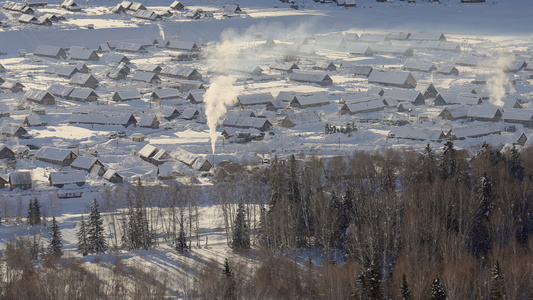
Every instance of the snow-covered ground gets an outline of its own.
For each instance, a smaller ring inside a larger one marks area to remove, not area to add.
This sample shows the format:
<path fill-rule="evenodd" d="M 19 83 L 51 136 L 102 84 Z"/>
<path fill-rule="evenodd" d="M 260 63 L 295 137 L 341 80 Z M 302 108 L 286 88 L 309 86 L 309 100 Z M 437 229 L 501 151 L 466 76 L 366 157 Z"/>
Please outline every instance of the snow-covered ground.
<path fill-rule="evenodd" d="M 298 9 L 291 9 L 288 4 L 272 0 L 237 1 L 244 12 L 228 19 L 221 14 L 222 6 L 235 1 L 215 0 L 182 1 L 190 11 L 201 8 L 204 12 L 213 12 L 212 16 L 193 20 L 186 18 L 184 12 L 176 12 L 160 21 L 134 19 L 131 13 L 112 14 L 109 10 L 119 2 L 111 0 L 82 3 L 82 12 L 69 12 L 52 3 L 36 10 L 38 15 L 49 13 L 66 17 L 50 26 L 18 23 L 19 13 L 0 9 L 0 21 L 6 27 L 0 27 L 0 62 L 7 70 L 0 77 L 9 82 L 18 81 L 28 90 L 44 90 L 54 83 L 68 86 L 69 80 L 44 72 L 51 65 L 65 65 L 76 61 L 38 57 L 31 54 L 41 45 L 65 47 L 79 46 L 96 49 L 107 41 L 175 38 L 196 43 L 208 53 L 208 58 L 187 62 L 170 61 L 173 50 L 152 46 L 143 53 L 124 53 L 131 61 L 132 73 L 125 79 L 115 81 L 105 76 L 114 66 L 103 61 L 109 53 L 99 53 L 101 60 L 85 62 L 100 84 L 94 91 L 100 96 L 98 102 L 83 103 L 59 98 L 57 105 L 43 106 L 26 100 L 23 93 L 0 92 L 0 101 L 9 107 L 11 115 L 3 121 L 20 124 L 32 109 L 46 109 L 40 119 L 48 125 L 26 128 L 33 139 L 4 138 L 7 146 L 27 145 L 65 147 L 76 144 L 75 152 L 84 155 L 97 151 L 99 160 L 108 168 L 113 169 L 130 181 L 140 178 L 151 184 L 160 184 L 156 177 L 157 167 L 141 159 L 137 153 L 145 144 L 151 144 L 175 155 L 185 151 L 207 158 L 216 165 L 223 160 L 258 163 L 262 157 L 283 156 L 294 154 L 332 156 L 360 150 L 370 151 L 384 147 L 423 149 L 428 142 L 438 149 L 442 142 L 389 139 L 388 135 L 396 121 L 408 121 L 407 128 L 442 131 L 486 122 L 444 121 L 436 117 L 443 109 L 428 102 L 407 113 L 399 113 L 395 107 L 367 114 L 339 115 L 340 100 L 349 93 L 363 93 L 379 85 L 369 84 L 366 77 L 355 76 L 346 69 L 328 72 L 334 85 L 326 86 L 288 81 L 289 75 L 269 69 L 270 63 L 286 56 L 282 45 L 292 45 L 306 36 L 328 35 L 336 38 L 350 33 L 383 35 L 401 32 L 444 33 L 447 40 L 461 46 L 461 53 L 415 48 L 412 59 L 434 63 L 437 68 L 454 64 L 462 55 L 479 54 L 523 60 L 532 66 L 533 20 L 531 14 L 533 3 L 529 0 L 502 0 L 476 4 L 461 4 L 459 0 L 442 0 L 440 4 L 424 2 L 357 0 L 357 8 L 344 8 L 332 3 L 319 3 L 309 0 L 295 0 Z M 144 114 L 159 115 L 162 106 L 174 107 L 181 111 L 192 106 L 204 114 L 205 104 L 190 104 L 183 99 L 188 93 L 182 93 L 180 100 L 164 100 L 160 103 L 150 101 L 149 94 L 157 88 L 175 86 L 180 80 L 163 76 L 161 83 L 149 84 L 132 81 L 131 76 L 141 64 L 151 64 L 188 66 L 198 69 L 207 88 L 214 79 L 225 75 L 209 72 L 216 68 L 221 68 L 236 77 L 231 89 L 237 94 L 270 92 L 275 98 L 282 91 L 306 93 L 326 92 L 330 104 L 306 109 L 320 116 L 321 122 L 288 128 L 281 127 L 278 122 L 286 116 L 304 109 L 286 108 L 273 113 L 262 106 L 247 107 L 257 115 L 265 117 L 273 124 L 272 134 L 266 134 L 264 140 L 243 144 L 224 141 L 220 134 L 225 128 L 218 127 L 213 156 L 208 124 L 184 120 L 163 121 L 159 129 L 112 125 L 69 124 L 68 120 L 73 112 L 127 112 L 139 117 Z M 99 198 L 104 187 L 115 186 L 98 176 L 88 175 L 86 186 L 65 188 L 84 192 L 81 198 L 57 199 L 57 188 L 49 187 L 48 176 L 51 171 L 71 169 L 36 160 L 31 155 L 17 160 L 15 169 L 32 170 L 34 185 L 33 191 L 1 191 L 0 208 L 3 217 L 14 217 L 19 209 L 25 210 L 30 197 L 39 196 L 48 217 L 57 216 L 68 255 L 76 256 L 76 223 L 95 197 Z M 225 257 L 234 255 L 226 244 L 219 209 L 206 192 L 202 198 L 200 231 L 209 237 L 209 244 L 193 248 L 188 256 L 178 255 L 169 244 L 161 243 L 152 251 L 120 252 L 128 263 L 152 265 L 163 272 L 181 274 L 199 260 L 213 258 L 221 262 Z M 408 58 L 396 55 L 352 56 L 346 50 L 315 46 L 316 54 L 298 54 L 295 61 L 302 70 L 311 70 L 317 61 L 331 61 L 339 68 L 341 62 L 353 62 L 379 69 L 399 69 Z M 460 76 L 412 71 L 417 83 L 433 83 L 439 92 L 482 90 L 495 94 L 488 86 L 471 83 L 478 74 L 500 75 L 499 71 L 479 67 L 457 66 Z M 517 134 L 531 135 L 531 129 L 518 124 L 516 133 L 504 131 L 511 123 L 497 122 L 502 134 L 454 141 L 457 147 L 474 149 L 485 141 L 499 147 L 515 142 Z M 519 100 L 524 108 L 529 107 L 533 94 L 529 71 L 522 70 L 512 75 L 519 81 L 514 85 L 497 83 L 499 90 L 505 92 L 498 98 Z M 12 221 L 0 226 L 1 245 L 16 235 L 32 234 L 30 229 Z M 115 91 L 136 88 L 145 96 L 138 100 L 114 102 L 110 99 Z M 248 75 L 230 71 L 232 66 L 242 61 L 262 67 L 263 75 Z M 343 126 L 353 121 L 358 129 L 354 134 L 324 134 L 325 124 Z M 157 12 L 166 11 L 170 1 L 156 0 L 143 4 Z M 209 186 L 210 180 L 200 176 L 202 172 L 190 170 L 186 174 L 198 177 L 200 183 Z M 6 176 L 14 169 L 11 163 L 2 162 L 1 176 Z M 126 138 L 108 139 L 109 133 L 126 130 Z M 144 133 L 146 142 L 133 142 L 130 138 L 133 133 Z M 264 49 L 267 40 L 275 40 L 277 49 Z M 189 180 L 185 175 L 175 180 Z"/>

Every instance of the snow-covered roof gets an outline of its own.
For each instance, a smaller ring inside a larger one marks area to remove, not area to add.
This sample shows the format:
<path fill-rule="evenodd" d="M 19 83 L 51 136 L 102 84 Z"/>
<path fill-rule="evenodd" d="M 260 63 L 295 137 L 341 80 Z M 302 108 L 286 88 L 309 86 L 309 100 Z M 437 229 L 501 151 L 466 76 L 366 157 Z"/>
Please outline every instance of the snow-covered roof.
<path fill-rule="evenodd" d="M 72 163 L 70 166 L 74 168 L 76 168 L 84 170 L 90 170 L 92 167 L 98 160 L 96 157 L 90 156 L 78 156 Z"/>
<path fill-rule="evenodd" d="M 411 40 L 435 40 L 446 41 L 446 38 L 444 34 L 443 33 L 431 32 L 414 32 L 416 33 L 411 33 L 408 39 Z"/>
<path fill-rule="evenodd" d="M 359 102 L 351 104 L 346 105 L 350 113 L 361 113 L 378 110 L 383 109 L 386 107 L 386 106 L 380 98 L 376 100 L 367 101 L 363 102 Z"/>
<path fill-rule="evenodd" d="M 70 153 L 74 153 L 71 150 L 47 146 L 43 146 L 35 155 L 36 158 L 39 158 L 48 160 L 59 161 L 63 161 Z"/>
<path fill-rule="evenodd" d="M 237 97 L 237 99 L 240 105 L 246 106 L 253 105 L 261 105 L 266 104 L 273 100 L 274 100 L 274 98 L 270 92 L 266 92 L 264 93 L 246 94 L 242 94 Z"/>
<path fill-rule="evenodd" d="M 167 47 L 167 48 L 172 49 L 181 50 L 194 51 L 198 50 L 198 46 L 196 43 L 188 41 L 185 41 L 173 39 L 173 41 L 172 39 Z"/>
<path fill-rule="evenodd" d="M 152 157 L 158 150 L 156 147 L 150 144 L 146 144 L 138 153 L 141 157 L 148 158 Z"/>
<path fill-rule="evenodd" d="M 153 91 L 152 96 L 153 98 L 166 99 L 176 98 L 180 97 L 180 92 L 178 89 L 172 88 L 164 88 L 162 89 L 157 89 Z"/>
<path fill-rule="evenodd" d="M 373 70 L 369 76 L 368 81 L 370 83 L 379 83 L 387 85 L 391 85 L 408 87 L 412 87 L 412 88 L 416 87 L 416 81 L 410 72 L 404 72 Z"/>
<path fill-rule="evenodd" d="M 113 125 L 113 124 L 126 126 L 131 122 L 136 123 L 136 120 L 131 113 L 121 113 L 115 112 L 111 113 L 93 112 L 87 113 L 74 113 L 68 118 L 69 123 L 95 124 L 109 124 Z"/>
<path fill-rule="evenodd" d="M 146 82 L 151 82 L 155 80 L 159 80 L 159 76 L 157 74 L 150 72 L 138 71 L 133 74 L 132 80 Z"/>
<path fill-rule="evenodd" d="M 69 65 L 50 65 L 45 69 L 45 73 L 57 74 L 58 76 L 65 77 L 69 78 L 73 76 L 78 70 L 75 66 Z"/>
<path fill-rule="evenodd" d="M 55 46 L 43 45 L 39 45 L 35 51 L 34 50 L 34 55 L 45 56 L 51 57 L 60 56 L 64 53 L 64 51 L 61 47 Z"/>
<path fill-rule="evenodd" d="M 130 88 L 130 89 L 118 91 L 115 92 L 112 97 L 114 101 L 120 101 L 137 100 L 141 99 L 142 96 L 136 88 Z"/>
<path fill-rule="evenodd" d="M 451 131 L 454 136 L 460 139 L 465 138 L 481 136 L 492 134 L 500 134 L 501 131 L 498 125 L 494 123 L 486 122 L 487 123 L 466 126 L 462 127 L 454 127 Z"/>
<path fill-rule="evenodd" d="M 533 120 L 533 111 L 531 110 L 518 109 L 508 108 L 503 113 L 502 119 L 505 121 L 509 120 L 520 121 L 529 121 Z"/>
<path fill-rule="evenodd" d="M 313 83 L 326 84 L 331 84 L 332 80 L 327 73 L 323 72 L 300 71 L 294 71 L 291 75 L 289 79 L 293 81 L 309 82 Z"/>
<path fill-rule="evenodd" d="M 500 112 L 499 108 L 495 106 L 483 105 L 475 105 L 470 107 L 470 109 L 467 116 L 470 118 L 472 117 L 479 118 L 483 118 L 490 119 L 495 117 L 498 112 Z"/>
<path fill-rule="evenodd" d="M 64 172 L 51 172 L 49 176 L 50 176 L 50 180 L 52 185 L 63 184 L 84 183 L 85 181 L 85 172 L 81 171 L 73 170 L 72 171 Z"/>
<path fill-rule="evenodd" d="M 296 104 L 303 107 L 328 104 L 330 102 L 328 98 L 328 92 L 317 92 L 319 93 L 310 94 L 306 94 L 298 95 L 295 100 L 294 100 L 290 103 L 291 105 Z"/>
<path fill-rule="evenodd" d="M 143 127 L 150 127 L 153 123 L 155 118 L 157 121 L 157 117 L 154 115 L 144 114 L 143 113 L 139 119 L 138 117 L 137 125 Z"/>
<path fill-rule="evenodd" d="M 78 100 L 85 100 L 89 98 L 90 97 L 99 97 L 98 95 L 93 89 L 84 87 L 75 87 L 67 97 L 73 99 Z"/>
<path fill-rule="evenodd" d="M 23 123 L 27 123 L 28 126 L 39 126 L 47 124 L 43 122 L 37 114 L 31 114 L 27 116 L 26 115 L 25 122 Z"/>
<path fill-rule="evenodd" d="M 388 37 L 386 35 L 378 34 L 366 33 L 364 33 L 360 35 L 358 41 L 361 42 L 368 42 L 375 43 L 388 41 Z"/>
<path fill-rule="evenodd" d="M 155 12 L 151 10 L 147 10 L 139 9 L 138 11 L 137 9 L 133 15 L 133 16 L 137 18 L 151 20 L 158 20 L 162 18 L 160 15 Z"/>
<path fill-rule="evenodd" d="M 348 51 L 350 54 L 359 55 L 365 55 L 372 56 L 374 51 L 372 49 L 369 45 L 357 42 L 358 43 L 352 43 L 349 48 Z"/>
<path fill-rule="evenodd" d="M 60 84 L 52 84 L 48 89 L 48 93 L 49 91 L 52 95 L 64 98 L 68 97 L 70 93 L 74 90 L 74 87 L 68 86 L 64 86 Z"/>
<path fill-rule="evenodd" d="M 291 123 L 296 126 L 296 125 L 309 124 L 321 122 L 321 120 L 319 116 L 314 112 L 303 111 L 297 113 L 286 116 L 285 120 L 290 120 Z"/>
<path fill-rule="evenodd" d="M 279 92 L 276 98 L 276 100 L 281 100 L 285 102 L 290 102 L 299 94 L 295 92 L 280 91 L 282 92 Z"/>
<path fill-rule="evenodd" d="M 98 61 L 99 57 L 97 53 L 93 50 L 83 47 L 78 46 L 74 46 L 69 49 L 68 54 L 69 58 L 75 60 L 83 60 L 87 61 L 89 60 L 94 61 Z"/>

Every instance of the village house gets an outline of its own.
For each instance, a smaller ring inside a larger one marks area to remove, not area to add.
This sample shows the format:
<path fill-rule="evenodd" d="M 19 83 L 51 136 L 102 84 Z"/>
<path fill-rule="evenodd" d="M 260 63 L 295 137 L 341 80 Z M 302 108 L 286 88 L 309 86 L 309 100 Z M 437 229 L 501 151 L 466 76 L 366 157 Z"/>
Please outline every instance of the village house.
<path fill-rule="evenodd" d="M 270 69 L 284 72 L 285 73 L 291 73 L 295 70 L 299 70 L 300 69 L 296 64 L 289 62 L 272 62 L 269 66 Z"/>
<path fill-rule="evenodd" d="M 26 92 L 24 96 L 25 99 L 38 103 L 42 105 L 54 105 L 56 104 L 56 100 L 54 96 L 52 94 L 45 90 L 31 90 L 27 92 Z"/>
<path fill-rule="evenodd" d="M 377 99 L 363 102 L 359 102 L 351 104 L 343 104 L 339 111 L 340 115 L 349 114 L 368 113 L 377 111 L 384 110 L 387 106 L 383 101 L 382 99 Z"/>
<path fill-rule="evenodd" d="M 146 114 L 142 114 L 140 118 L 138 118 L 137 126 L 146 128 L 150 128 L 155 129 L 159 128 L 160 124 L 159 120 L 158 120 L 157 116 L 153 115 Z"/>
<path fill-rule="evenodd" d="M 92 112 L 87 113 L 74 113 L 69 117 L 68 122 L 72 124 L 83 124 L 106 125 L 121 125 L 126 127 L 137 124 L 137 121 L 134 116 L 130 113 L 112 113 Z"/>
<path fill-rule="evenodd" d="M 169 49 L 176 50 L 195 51 L 199 51 L 200 49 L 197 44 L 193 42 L 180 40 L 174 39 L 172 39 L 169 43 L 167 47 Z"/>
<path fill-rule="evenodd" d="M 55 147 L 43 146 L 35 155 L 35 159 L 37 160 L 46 162 L 58 165 L 63 166 L 63 167 L 68 166 L 79 156 L 72 151 L 68 149 L 57 148 Z"/>
<path fill-rule="evenodd" d="M 25 171 L 19 170 L 21 171 L 14 171 L 9 174 L 9 182 L 10 190 L 19 189 L 24 190 L 31 189 L 32 187 L 32 178 L 31 171 Z"/>
<path fill-rule="evenodd" d="M 63 58 L 61 59 L 66 59 L 67 55 L 66 53 L 61 47 L 44 45 L 39 45 L 35 51 L 34 51 L 33 55 L 37 56 L 48 57 L 58 59 Z"/>
<path fill-rule="evenodd" d="M 161 81 L 160 77 L 155 73 L 139 71 L 138 71 L 133 74 L 132 81 L 137 81 L 149 83 L 160 83 Z"/>
<path fill-rule="evenodd" d="M 81 186 L 85 185 L 85 176 L 84 172 L 80 171 L 70 171 L 68 172 L 51 172 L 48 178 L 50 186 L 59 188 L 63 188 L 65 185 L 72 184 L 76 184 L 77 186 Z"/>
<path fill-rule="evenodd" d="M 458 70 L 455 66 L 450 65 L 446 65 L 442 67 L 437 71 L 437 73 L 445 75 L 453 75 L 457 76 L 459 75 L 459 71 Z"/>
<path fill-rule="evenodd" d="M 162 71 L 161 70 L 161 75 L 167 76 L 169 77 L 185 79 L 190 80 L 200 80 L 202 79 L 202 75 L 194 68 L 186 66 L 181 66 L 177 65 L 171 66 L 173 65 L 164 67 Z"/>
<path fill-rule="evenodd" d="M 321 72 L 316 72 L 296 71 L 298 72 L 293 72 L 290 77 L 289 80 L 293 81 L 310 83 L 314 83 L 322 85 L 323 86 L 330 85 L 334 84 L 331 78 L 327 73 Z"/>
<path fill-rule="evenodd" d="M 81 7 L 73 0 L 66 0 L 61 4 L 61 8 L 74 12 L 78 12 L 81 11 Z"/>
<path fill-rule="evenodd" d="M 103 170 L 104 166 L 99 160 L 99 159 L 93 156 L 78 156 L 71 164 L 70 166 L 74 169 L 86 171 L 90 173 L 92 172 L 93 168 L 99 167 L 98 170 L 98 176 L 102 176 L 104 172 Z"/>
<path fill-rule="evenodd" d="M 425 84 L 421 84 L 419 82 L 415 88 L 415 90 L 420 92 L 422 94 L 425 99 L 435 98 L 437 96 L 438 92 L 433 83 Z"/>
<path fill-rule="evenodd" d="M 68 57 L 72 60 L 91 61 L 99 61 L 100 58 L 96 51 L 83 47 L 78 46 L 74 46 L 69 49 L 68 53 Z"/>
<path fill-rule="evenodd" d="M 10 148 L 3 144 L 0 144 L 0 159 L 14 159 L 15 157 L 15 152 Z"/>
<path fill-rule="evenodd" d="M 516 109 L 508 108 L 503 111 L 502 116 L 501 118 L 503 122 L 510 123 L 521 124 L 529 128 L 533 128 L 533 110 Z"/>
<path fill-rule="evenodd" d="M 75 66 L 69 65 L 50 65 L 45 69 L 45 73 L 54 74 L 55 74 L 60 77 L 71 79 L 75 74 L 79 72 L 79 71 Z"/>
<path fill-rule="evenodd" d="M 90 102 L 97 101 L 99 97 L 99 96 L 94 90 L 90 88 L 80 87 L 75 87 L 69 94 L 66 98 L 66 99 L 71 100 L 83 102 Z"/>
<path fill-rule="evenodd" d="M 202 89 L 196 89 L 198 90 L 193 90 L 189 91 L 188 95 L 186 98 L 186 100 L 193 104 L 203 103 L 204 101 L 204 95 L 206 91 Z"/>
<path fill-rule="evenodd" d="M 99 82 L 94 76 L 90 74 L 80 73 L 76 73 L 71 79 L 68 84 L 74 85 L 78 85 L 84 87 L 88 87 L 94 89 L 98 88 Z"/>
<path fill-rule="evenodd" d="M 425 105 L 425 98 L 422 93 L 416 90 L 408 89 L 394 88 L 385 90 L 384 95 L 383 93 L 384 100 L 390 99 L 394 99 L 400 102 L 409 102 L 416 106 Z"/>
<path fill-rule="evenodd" d="M 158 166 L 166 162 L 174 160 L 174 159 L 167 151 L 163 149 L 159 149 L 154 146 L 150 144 L 146 144 L 138 153 L 140 157 L 140 158 L 144 160 L 157 166 Z"/>
<path fill-rule="evenodd" d="M 473 121 L 499 122 L 501 119 L 503 114 L 498 107 L 494 106 L 475 105 L 471 107 L 468 113 L 467 118 Z"/>
<path fill-rule="evenodd" d="M 31 114 L 27 116 L 26 116 L 23 122 L 23 126 L 30 127 L 40 126 L 44 126 L 48 124 L 47 123 L 42 121 L 38 115 L 36 114 Z"/>
<path fill-rule="evenodd" d="M 448 120 L 453 121 L 460 119 L 466 119 L 470 108 L 470 106 L 466 105 L 452 105 L 454 106 L 449 106 L 444 108 L 439 114 L 438 117 L 444 120 Z"/>
<path fill-rule="evenodd" d="M 385 71 L 379 70 L 373 70 L 368 79 L 368 83 L 374 83 L 405 88 L 415 88 L 417 84 L 415 79 L 411 73 L 407 72 Z"/>
<path fill-rule="evenodd" d="M 197 119 L 199 117 L 200 113 L 197 109 L 192 107 L 189 107 L 187 108 L 181 112 L 181 114 L 179 117 L 180 119 L 189 120 Z"/>
<path fill-rule="evenodd" d="M 161 117 L 169 121 L 170 121 L 180 116 L 180 112 L 176 109 L 178 108 L 168 106 L 164 106 L 161 110 L 161 114 L 160 112 Z"/>
<path fill-rule="evenodd" d="M 115 170 L 114 170 L 111 169 L 107 170 L 103 176 L 104 179 L 112 183 L 122 183 L 123 181 L 123 177 L 116 172 Z"/>
<path fill-rule="evenodd" d="M 162 89 L 157 89 L 152 92 L 150 98 L 151 96 L 152 101 L 159 102 L 157 101 L 168 100 L 172 100 L 179 99 L 181 98 L 181 94 L 179 90 L 174 88 L 164 88 Z"/>
<path fill-rule="evenodd" d="M 328 98 L 328 93 L 326 92 L 317 92 L 319 93 L 309 94 L 303 94 L 299 95 L 293 100 L 288 104 L 292 107 L 296 107 L 304 109 L 309 107 L 313 107 L 325 105 L 329 104 L 330 102 Z"/>
<path fill-rule="evenodd" d="M 67 98 L 70 93 L 74 90 L 74 87 L 68 86 L 64 86 L 60 84 L 53 84 L 46 90 L 54 96 L 57 97 L 63 98 Z"/>
<path fill-rule="evenodd" d="M 25 86 L 21 83 L 17 81 L 13 82 L 4 82 L 1 84 L 0 85 L 0 89 L 4 91 L 8 91 L 12 93 L 16 93 L 23 92 L 23 90 Z"/>
<path fill-rule="evenodd" d="M 177 10 L 184 10 L 185 8 L 185 6 L 179 1 L 174 1 L 169 7 L 170 9 Z"/>
<path fill-rule="evenodd" d="M 113 101 L 125 101 L 136 100 L 140 100 L 142 96 L 136 88 L 131 88 L 127 90 L 117 91 L 113 93 L 112 97 L 111 97 Z"/>
<path fill-rule="evenodd" d="M 274 98 L 270 92 L 264 92 L 266 93 L 244 94 L 238 95 L 236 100 L 235 106 L 246 106 L 261 105 L 265 105 L 274 100 Z"/>
<path fill-rule="evenodd" d="M 281 122 L 281 126 L 284 127 L 293 127 L 299 125 L 303 125 L 317 123 L 321 122 L 321 120 L 319 116 L 314 112 L 309 112 L 304 111 L 289 115 L 287 115 Z"/>
<path fill-rule="evenodd" d="M 15 124 L 11 124 L 7 122 L 4 122 L 0 127 L 0 135 L 7 137 L 27 138 L 31 137 L 25 128 L 19 125 Z"/>

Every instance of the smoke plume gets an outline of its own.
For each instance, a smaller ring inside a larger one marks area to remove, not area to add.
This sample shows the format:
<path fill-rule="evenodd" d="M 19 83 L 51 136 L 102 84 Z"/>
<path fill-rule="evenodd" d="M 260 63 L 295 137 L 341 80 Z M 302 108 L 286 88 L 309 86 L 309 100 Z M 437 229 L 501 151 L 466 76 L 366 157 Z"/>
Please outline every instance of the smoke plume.
<path fill-rule="evenodd" d="M 216 130 L 227 110 L 227 106 L 233 105 L 238 94 L 234 87 L 235 77 L 231 75 L 226 76 L 221 76 L 212 80 L 209 88 L 204 95 L 204 101 L 206 108 L 205 112 L 207 119 L 207 124 L 209 128 L 209 133 L 213 155 L 215 153 L 215 148 L 217 136 Z"/>
<path fill-rule="evenodd" d="M 503 106 L 504 104 L 503 100 L 508 91 L 512 90 L 512 87 L 508 77 L 504 71 L 509 65 L 512 61 L 512 57 L 507 55 L 499 55 L 496 56 L 492 65 L 496 67 L 496 72 L 490 76 L 487 80 L 486 84 L 486 88 L 489 93 L 489 103 L 496 106 Z"/>

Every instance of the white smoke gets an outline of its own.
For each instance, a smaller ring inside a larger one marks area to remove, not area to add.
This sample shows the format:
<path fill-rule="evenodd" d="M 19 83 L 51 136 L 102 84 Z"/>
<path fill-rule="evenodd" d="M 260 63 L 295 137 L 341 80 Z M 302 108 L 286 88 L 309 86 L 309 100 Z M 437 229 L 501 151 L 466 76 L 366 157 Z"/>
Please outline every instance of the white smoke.
<path fill-rule="evenodd" d="M 512 56 L 500 54 L 496 56 L 492 65 L 496 68 L 496 72 L 490 76 L 487 80 L 486 84 L 486 88 L 489 93 L 489 103 L 496 106 L 503 106 L 504 104 L 503 100 L 508 92 L 512 90 L 512 86 L 509 80 L 509 78 L 504 71 L 508 67 L 512 61 Z"/>
<path fill-rule="evenodd" d="M 212 80 L 209 88 L 204 95 L 204 101 L 206 109 L 205 111 L 207 119 L 207 124 L 209 128 L 209 133 L 212 149 L 212 153 L 215 154 L 215 148 L 217 136 L 216 130 L 227 110 L 227 106 L 233 105 L 237 98 L 238 94 L 234 86 L 235 81 L 235 77 L 231 75 L 226 76 L 220 76 Z"/>
<path fill-rule="evenodd" d="M 158 26 L 160 35 L 163 40 L 165 40 L 165 35 L 163 27 L 162 28 L 161 24 L 157 24 Z"/>

